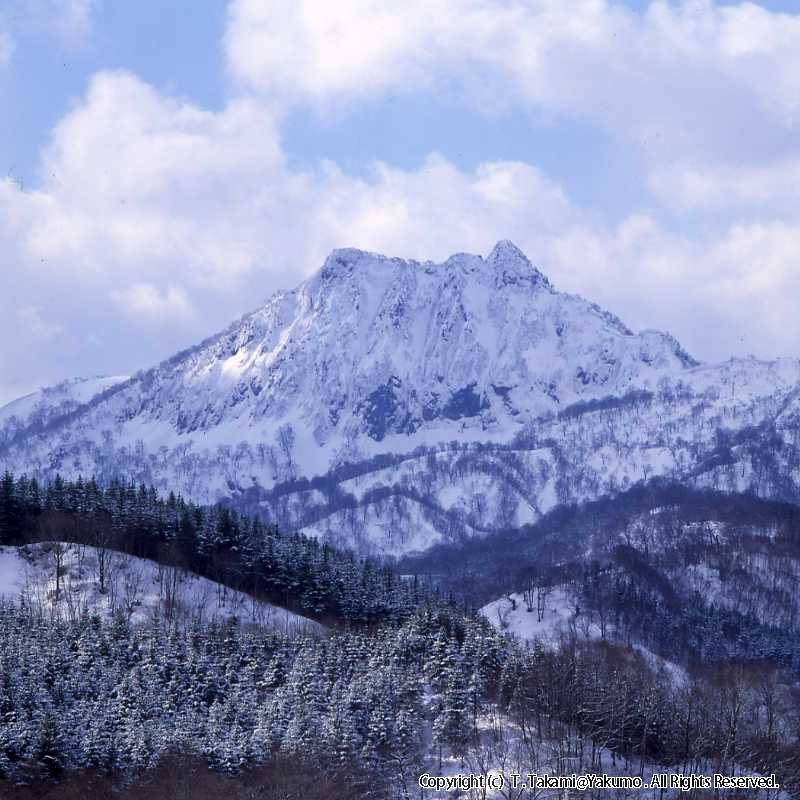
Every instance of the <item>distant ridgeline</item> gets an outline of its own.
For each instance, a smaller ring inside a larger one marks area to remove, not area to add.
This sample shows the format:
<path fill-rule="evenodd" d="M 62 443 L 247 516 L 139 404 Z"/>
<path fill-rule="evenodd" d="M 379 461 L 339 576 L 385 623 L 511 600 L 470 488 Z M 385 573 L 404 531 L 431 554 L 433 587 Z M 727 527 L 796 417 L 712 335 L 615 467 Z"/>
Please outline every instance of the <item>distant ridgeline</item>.
<path fill-rule="evenodd" d="M 759 498 L 751 494 L 702 490 L 656 479 L 615 496 L 587 503 L 558 507 L 530 526 L 466 541 L 457 546 L 439 545 L 425 553 L 403 559 L 396 566 L 402 572 L 437 575 L 440 590 L 458 592 L 460 587 L 470 587 L 470 600 L 480 605 L 512 592 L 520 593 L 538 586 L 566 586 L 574 599 L 577 624 L 593 625 L 601 636 L 639 644 L 675 663 L 707 667 L 714 664 L 776 664 L 800 674 L 800 596 L 797 591 L 797 577 L 800 573 L 800 505 Z"/>
<path fill-rule="evenodd" d="M 35 541 L 72 541 L 98 546 L 180 567 L 317 619 L 361 623 L 404 617 L 423 602 L 437 602 L 437 596 L 413 580 L 403 581 L 390 569 L 341 551 L 301 534 L 283 534 L 275 527 L 267 527 L 257 518 L 245 517 L 223 506 L 198 506 L 170 493 L 167 499 L 160 498 L 152 487 L 114 482 L 103 488 L 95 480 L 67 482 L 58 477 L 45 487 L 24 476 L 17 478 L 7 471 L 0 482 L 0 545 L 20 545 Z"/>

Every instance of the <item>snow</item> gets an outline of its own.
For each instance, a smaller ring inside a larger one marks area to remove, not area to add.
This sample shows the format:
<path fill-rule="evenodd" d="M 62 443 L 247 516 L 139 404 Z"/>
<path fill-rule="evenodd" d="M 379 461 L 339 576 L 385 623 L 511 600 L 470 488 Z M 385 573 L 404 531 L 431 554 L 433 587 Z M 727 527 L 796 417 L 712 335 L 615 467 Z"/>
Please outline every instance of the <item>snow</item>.
<path fill-rule="evenodd" d="M 576 603 L 567 585 L 550 587 L 545 596 L 544 611 L 540 620 L 537 611 L 536 592 L 533 598 L 533 610 L 528 612 L 522 593 L 515 593 L 491 602 L 480 609 L 480 613 L 498 630 L 509 633 L 524 640 L 540 639 L 547 642 L 556 642 L 563 634 L 585 632 L 592 638 L 598 638 L 600 634 L 599 627 L 593 623 L 584 625 L 580 617 L 575 615 Z"/>
<path fill-rule="evenodd" d="M 20 589 L 20 584 L 27 565 L 18 554 L 17 548 L 7 547 L 0 547 L 0 597 L 14 597 L 18 596 Z"/>
<path fill-rule="evenodd" d="M 287 632 L 319 632 L 323 627 L 314 621 L 182 569 L 163 566 L 151 561 L 111 551 L 99 551 L 94 547 L 54 542 L 17 547 L 0 547 L 0 598 L 33 605 L 51 613 L 69 618 L 79 616 L 84 610 L 106 617 L 119 613 L 135 624 L 145 624 L 157 618 L 168 619 L 178 624 L 224 622 L 234 617 L 241 625 L 271 628 Z M 56 601 L 55 552 L 63 553 L 59 597 Z M 105 592 L 100 592 L 98 555 L 107 559 Z"/>
<path fill-rule="evenodd" d="M 128 379 L 128 376 L 99 376 L 92 378 L 77 378 L 59 383 L 54 386 L 41 389 L 10 402 L 0 408 L 0 428 L 13 418 L 24 425 L 35 412 L 46 412 L 63 406 L 65 410 L 71 410 L 79 405 L 86 403 L 98 394 Z"/>
<path fill-rule="evenodd" d="M 537 611 L 536 594 L 534 589 L 533 611 L 528 612 L 522 593 L 515 593 L 494 600 L 480 609 L 480 613 L 498 630 L 524 641 L 538 640 L 546 645 L 556 645 L 565 636 L 576 636 L 585 640 L 597 640 L 604 638 L 611 642 L 632 646 L 615 638 L 613 626 L 606 626 L 605 638 L 598 624 L 591 622 L 581 614 L 576 615 L 576 600 L 569 584 L 550 587 L 545 599 L 544 612 L 540 620 Z M 682 666 L 668 660 L 639 644 L 633 644 L 633 649 L 640 653 L 652 668 L 665 670 L 672 680 L 682 682 L 687 679 L 687 672 Z"/>
<path fill-rule="evenodd" d="M 670 335 L 651 330 L 633 334 L 616 318 L 582 298 L 556 291 L 513 244 L 501 241 L 487 258 L 460 253 L 439 264 L 405 261 L 351 249 L 334 251 L 319 271 L 292 291 L 280 291 L 262 306 L 188 352 L 135 377 L 102 402 L 79 408 L 73 417 L 38 437 L 31 435 L 3 447 L 3 419 L 41 403 L 34 397 L 0 409 L 0 467 L 47 481 L 58 472 L 65 477 L 124 475 L 202 503 L 213 503 L 253 484 L 267 489 L 294 478 L 324 475 L 337 465 L 387 454 L 408 457 L 339 488 L 354 495 L 360 514 L 345 545 L 394 555 L 434 544 L 452 535 L 475 535 L 511 524 L 529 524 L 558 503 L 588 501 L 658 475 L 683 476 L 698 485 L 725 480 L 735 489 L 747 488 L 752 474 L 744 456 L 740 469 L 706 474 L 698 468 L 717 445 L 716 432 L 773 422 L 788 443 L 800 417 L 800 361 L 735 359 L 716 365 L 697 365 Z M 404 494 L 395 505 L 409 534 L 399 541 L 380 513 L 365 507 L 367 491 L 380 485 L 402 489 L 410 483 L 426 504 Z M 482 455 L 484 467 L 461 463 L 464 455 L 447 447 L 454 440 L 463 445 L 514 446 L 524 472 L 508 492 L 510 468 L 495 455 Z M 68 383 L 70 410 L 118 378 Z M 473 384 L 481 408 L 444 412 L 450 398 Z M 294 493 L 284 528 L 303 527 L 304 498 Z M 409 457 L 420 446 L 437 452 L 438 475 L 423 477 L 426 459 Z M 391 396 L 376 413 L 377 431 L 365 420 L 371 399 L 390 388 Z M 290 462 L 278 444 L 279 431 L 290 424 L 296 438 Z M 477 490 L 489 503 L 481 525 L 468 516 Z M 609 400 L 643 388 L 653 393 L 649 401 L 609 404 Z M 432 522 L 432 514 L 452 512 L 453 526 Z M 65 389 L 43 392 L 57 407 Z M 523 431 L 531 441 L 529 449 L 513 445 Z M 305 532 L 319 535 L 327 526 L 316 521 Z M 501 500 L 510 495 L 514 506 L 505 514 Z M 321 508 L 320 520 L 339 511 Z"/>

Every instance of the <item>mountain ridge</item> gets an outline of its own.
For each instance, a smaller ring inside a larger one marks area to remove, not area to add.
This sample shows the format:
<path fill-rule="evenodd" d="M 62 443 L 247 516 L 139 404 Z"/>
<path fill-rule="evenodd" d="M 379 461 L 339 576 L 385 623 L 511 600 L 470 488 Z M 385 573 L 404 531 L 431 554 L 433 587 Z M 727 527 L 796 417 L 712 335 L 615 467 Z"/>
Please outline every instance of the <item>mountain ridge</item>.
<path fill-rule="evenodd" d="M 219 333 L 100 394 L 46 426 L 27 428 L 0 449 L 0 464 L 47 479 L 56 473 L 133 477 L 205 502 L 266 495 L 271 487 L 330 473 L 341 466 L 417 452 L 440 452 L 451 473 L 478 445 L 506 448 L 519 440 L 551 443 L 528 450 L 513 489 L 518 510 L 505 514 L 505 524 L 523 524 L 565 498 L 593 497 L 627 481 L 702 464 L 715 444 L 714 430 L 766 422 L 790 429 L 798 410 L 792 400 L 800 374 L 798 361 L 738 359 L 716 365 L 697 362 L 671 334 L 650 330 L 633 333 L 619 318 L 581 297 L 559 292 L 513 243 L 501 240 L 486 257 L 457 253 L 440 264 L 401 260 L 350 248 L 332 251 L 318 271 L 294 289 L 281 291 Z M 406 467 L 376 470 L 373 488 L 361 490 L 345 481 L 336 483 L 337 497 L 302 490 L 287 507 L 274 508 L 266 498 L 254 510 L 290 528 L 301 523 L 308 532 L 330 539 L 338 525 L 352 529 L 342 542 L 397 553 L 429 545 L 442 536 L 465 535 L 488 526 L 469 524 L 476 493 L 492 508 L 509 502 L 509 465 L 477 466 L 481 484 L 467 487 L 463 474 L 424 482 L 421 466 L 409 476 Z M 425 532 L 404 539 L 374 498 L 389 492 L 406 523 Z M 361 522 L 341 522 L 351 504 L 361 509 L 364 497 L 372 498 Z M 603 433 L 585 422 L 589 410 L 603 418 Z M 593 473 L 591 488 L 580 488 L 579 469 Z M 644 406 L 663 417 L 656 423 L 642 415 Z"/>

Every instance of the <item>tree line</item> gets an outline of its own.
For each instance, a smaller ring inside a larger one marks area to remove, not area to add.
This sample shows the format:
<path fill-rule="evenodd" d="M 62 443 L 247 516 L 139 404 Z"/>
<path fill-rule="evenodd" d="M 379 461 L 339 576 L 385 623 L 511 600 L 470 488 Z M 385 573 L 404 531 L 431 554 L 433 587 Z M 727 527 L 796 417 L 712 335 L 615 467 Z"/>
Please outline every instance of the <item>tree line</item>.
<path fill-rule="evenodd" d="M 429 596 L 436 603 L 436 595 L 415 579 L 403 580 L 389 568 L 340 550 L 299 533 L 286 534 L 254 517 L 245 516 L 223 506 L 200 506 L 173 495 L 161 499 L 153 488 L 113 480 L 104 488 L 93 480 L 64 481 L 58 476 L 44 488 L 24 475 L 18 478 L 7 472 L 0 481 L 0 545 L 21 545 L 36 541 L 80 542 L 104 550 L 115 550 L 179 567 L 320 620 L 362 624 L 407 615 Z"/>

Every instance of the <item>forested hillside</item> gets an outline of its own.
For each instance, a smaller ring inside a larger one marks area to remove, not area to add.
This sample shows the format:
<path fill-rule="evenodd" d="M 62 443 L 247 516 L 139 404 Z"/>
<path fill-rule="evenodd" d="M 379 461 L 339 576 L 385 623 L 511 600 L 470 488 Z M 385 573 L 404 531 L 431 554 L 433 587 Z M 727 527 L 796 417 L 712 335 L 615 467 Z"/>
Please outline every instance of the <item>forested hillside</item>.
<path fill-rule="evenodd" d="M 4 644 L 0 662 L 0 775 L 13 781 L 105 774 L 152 780 L 147 770 L 168 756 L 189 762 L 198 756 L 222 773 L 238 774 L 295 754 L 339 776 L 343 793 L 353 785 L 363 798 L 420 797 L 417 777 L 423 772 L 498 770 L 505 775 L 532 769 L 560 774 L 588 771 L 645 776 L 665 768 L 684 773 L 775 772 L 786 789 L 800 788 L 796 736 L 798 698 L 775 671 L 750 671 L 734 666 L 696 676 L 683 683 L 670 681 L 636 652 L 608 644 L 566 640 L 555 650 L 536 645 L 524 649 L 496 632 L 485 621 L 460 614 L 423 609 L 400 624 L 385 626 L 370 634 L 353 632 L 315 639 L 244 634 L 231 627 L 167 633 L 157 628 L 138 629 L 88 618 L 72 623 L 33 617 L 6 604 L 0 607 L 0 631 Z"/>
<path fill-rule="evenodd" d="M 779 664 L 800 675 L 800 605 L 797 588 L 800 571 L 800 507 L 747 495 L 695 490 L 680 485 L 654 481 L 607 500 L 558 508 L 531 526 L 454 546 L 439 546 L 425 554 L 400 561 L 399 569 L 436 575 L 439 585 L 480 605 L 504 595 L 528 593 L 528 607 L 537 605 L 532 598 L 552 587 L 565 587 L 570 596 L 576 625 L 591 626 L 604 638 L 643 645 L 677 664 L 710 666 L 732 663 Z"/>
<path fill-rule="evenodd" d="M 47 487 L 6 474 L 0 496 L 3 545 L 36 539 L 90 542 L 192 567 L 250 591 L 284 599 L 339 629 L 291 636 L 275 631 L 245 631 L 235 622 L 177 626 L 160 617 L 136 626 L 121 615 L 105 620 L 88 612 L 77 618 L 7 600 L 0 605 L 0 772 L 7 797 L 27 797 L 24 784 L 61 786 L 79 794 L 90 786 L 122 787 L 134 797 L 174 783 L 181 769 L 198 776 L 190 789 L 201 799 L 245 793 L 259 784 L 289 796 L 293 768 L 319 776 L 304 797 L 324 787 L 342 797 L 419 798 L 418 775 L 461 772 L 592 771 L 648 777 L 655 771 L 773 773 L 787 789 L 800 788 L 796 638 L 782 619 L 784 651 L 758 652 L 742 627 L 715 616 L 701 590 L 669 602 L 669 583 L 658 571 L 677 561 L 720 564 L 726 555 L 719 536 L 688 535 L 697 516 L 707 519 L 706 533 L 718 534 L 728 517 L 772 531 L 766 545 L 789 557 L 794 508 L 664 488 L 631 495 L 625 505 L 577 507 L 516 536 L 547 545 L 547 529 L 573 538 L 576 550 L 591 542 L 593 561 L 542 561 L 542 550 L 520 548 L 519 570 L 507 572 L 522 595 L 558 578 L 572 587 L 581 623 L 546 641 L 521 642 L 466 608 L 492 590 L 492 569 L 487 566 L 488 586 L 467 578 L 465 558 L 421 582 L 297 535 L 286 536 L 222 507 L 203 508 L 132 485 L 55 481 Z M 694 639 L 681 639 L 669 625 L 680 619 L 698 622 Z M 685 661 L 683 673 L 647 654 L 646 648 Z M 747 617 L 775 634 L 775 620 Z M 612 517 L 629 540 L 617 546 Z M 441 601 L 460 586 L 458 605 Z M 218 777 L 206 779 L 198 764 L 208 764 Z M 730 546 L 741 547 L 742 527 Z"/>
<path fill-rule="evenodd" d="M 258 518 L 244 517 L 224 506 L 200 507 L 173 496 L 162 500 L 152 488 L 113 482 L 103 489 L 94 481 L 65 482 L 58 477 L 42 489 L 35 480 L 5 474 L 0 482 L 0 545 L 18 545 L 33 542 L 76 542 L 111 551 L 118 551 L 182 568 L 313 617 L 349 623 L 363 623 L 405 616 L 428 595 L 416 580 L 401 581 L 394 572 L 368 560 L 340 551 L 301 534 L 282 534 L 275 526 L 264 526 Z"/>

